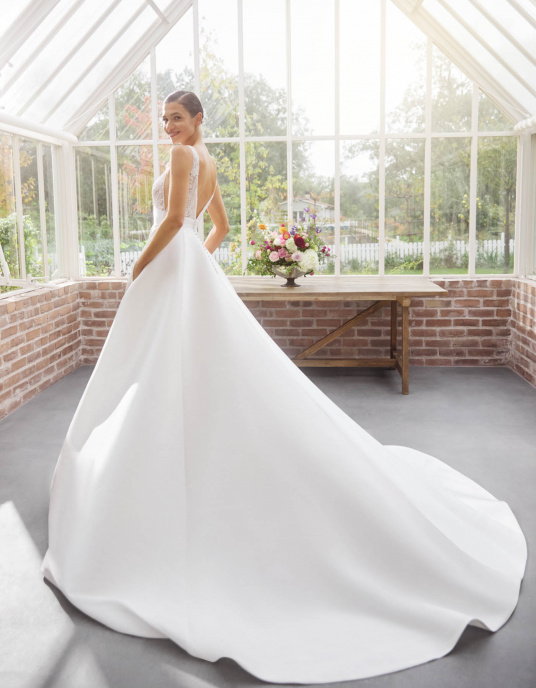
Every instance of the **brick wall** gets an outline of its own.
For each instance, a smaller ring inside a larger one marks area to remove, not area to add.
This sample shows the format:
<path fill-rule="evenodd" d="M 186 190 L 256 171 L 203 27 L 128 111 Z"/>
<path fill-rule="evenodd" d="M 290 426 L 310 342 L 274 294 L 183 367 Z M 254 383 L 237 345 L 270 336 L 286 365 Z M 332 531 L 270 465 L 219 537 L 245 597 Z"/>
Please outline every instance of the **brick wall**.
<path fill-rule="evenodd" d="M 125 289 L 125 279 L 94 279 L 64 282 L 61 286 L 7 294 L 0 298 L 0 418 L 21 405 L 58 379 L 80 366 L 96 362 Z M 433 279 L 449 293 L 441 297 L 413 299 L 410 318 L 411 336 L 410 365 L 456 366 L 509 366 L 536 387 L 536 282 L 529 280 L 488 278 L 466 279 Z M 245 302 L 265 329 L 289 356 L 293 356 L 374 302 L 271 302 L 259 300 Z M 381 357 L 389 356 L 390 311 L 388 307 L 375 313 L 366 321 L 314 354 L 312 358 Z"/>
<path fill-rule="evenodd" d="M 412 299 L 410 314 L 410 365 L 434 365 L 439 366 L 462 365 L 506 365 L 509 357 L 509 322 L 511 315 L 510 301 L 513 279 L 485 279 L 432 280 L 449 292 L 441 297 Z M 375 302 L 289 302 L 247 301 L 251 311 L 280 347 L 291 357 Z M 348 357 L 375 358 L 389 356 L 390 326 L 390 308 L 386 307 L 371 315 L 365 322 L 346 332 L 339 338 L 316 352 L 311 358 Z"/>
<path fill-rule="evenodd" d="M 36 290 L 25 290 L 0 297 L 0 418 L 23 404 L 44 389 L 77 367 L 80 329 L 78 294 L 78 284 L 72 280 L 54 288 L 44 288 Z"/>
<path fill-rule="evenodd" d="M 512 288 L 512 313 L 510 347 L 511 356 L 509 366 L 520 375 L 536 386 L 536 282 L 532 280 L 514 280 Z"/>

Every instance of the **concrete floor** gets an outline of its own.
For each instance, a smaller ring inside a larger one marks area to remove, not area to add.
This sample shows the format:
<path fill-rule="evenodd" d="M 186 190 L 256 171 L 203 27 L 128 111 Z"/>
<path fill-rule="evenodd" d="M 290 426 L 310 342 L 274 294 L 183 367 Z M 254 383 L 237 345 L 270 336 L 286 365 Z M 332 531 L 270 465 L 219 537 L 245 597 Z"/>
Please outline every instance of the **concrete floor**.
<path fill-rule="evenodd" d="M 347 688 L 536 688 L 536 579 L 531 554 L 536 543 L 536 389 L 507 368 L 439 368 L 413 367 L 410 374 L 410 394 L 402 397 L 398 373 L 379 369 L 303 369 L 320 388 L 381 443 L 411 446 L 437 457 L 471 477 L 497 497 L 509 502 L 529 541 L 529 563 L 518 606 L 508 623 L 495 634 L 469 626 L 452 652 L 445 657 L 417 667 L 375 678 L 332 684 Z M 191 656 L 169 640 L 137 638 L 113 631 L 81 613 L 44 580 L 38 569 L 46 548 L 49 485 L 63 438 L 93 367 L 85 366 L 68 375 L 0 422 L 0 688 L 209 688 L 267 686 L 227 657 L 212 663 Z"/>

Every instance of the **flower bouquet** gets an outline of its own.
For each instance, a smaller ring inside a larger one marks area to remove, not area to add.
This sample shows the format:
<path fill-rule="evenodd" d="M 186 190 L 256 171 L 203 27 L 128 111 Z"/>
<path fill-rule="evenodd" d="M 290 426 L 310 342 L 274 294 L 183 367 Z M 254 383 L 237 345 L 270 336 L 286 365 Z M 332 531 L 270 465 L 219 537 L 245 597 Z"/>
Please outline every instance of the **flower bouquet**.
<path fill-rule="evenodd" d="M 333 256 L 330 248 L 323 243 L 319 235 L 322 230 L 316 224 L 316 215 L 306 208 L 307 218 L 301 223 L 297 223 L 289 229 L 284 222 L 276 231 L 268 230 L 265 224 L 261 223 L 257 225 L 261 233 L 260 241 L 248 236 L 248 242 L 250 246 L 256 246 L 253 255 L 248 259 L 247 268 L 253 268 L 262 275 L 280 276 L 286 278 L 287 282 L 282 286 L 291 287 L 301 286 L 295 283 L 295 279 L 303 275 L 312 274 L 319 268 L 320 263 Z"/>

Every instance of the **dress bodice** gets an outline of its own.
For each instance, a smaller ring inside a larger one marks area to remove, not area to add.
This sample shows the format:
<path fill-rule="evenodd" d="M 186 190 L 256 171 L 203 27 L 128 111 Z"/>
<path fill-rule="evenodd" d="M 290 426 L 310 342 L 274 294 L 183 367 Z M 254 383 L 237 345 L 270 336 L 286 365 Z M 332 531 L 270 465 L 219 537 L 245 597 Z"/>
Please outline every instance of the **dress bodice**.
<path fill-rule="evenodd" d="M 197 193 L 199 170 L 199 156 L 197 150 L 192 146 L 187 146 L 192 150 L 193 158 L 193 164 L 190 172 L 188 194 L 185 213 L 185 218 L 191 219 L 195 223 L 200 219 L 212 200 L 214 193 L 205 207 L 198 216 L 196 216 L 197 204 Z M 166 211 L 165 205 L 164 188 L 166 175 L 169 170 L 169 162 L 165 170 L 155 181 L 152 188 L 152 197 L 155 210 L 155 216 L 161 218 L 160 221 L 156 220 L 158 225 L 165 215 Z"/>

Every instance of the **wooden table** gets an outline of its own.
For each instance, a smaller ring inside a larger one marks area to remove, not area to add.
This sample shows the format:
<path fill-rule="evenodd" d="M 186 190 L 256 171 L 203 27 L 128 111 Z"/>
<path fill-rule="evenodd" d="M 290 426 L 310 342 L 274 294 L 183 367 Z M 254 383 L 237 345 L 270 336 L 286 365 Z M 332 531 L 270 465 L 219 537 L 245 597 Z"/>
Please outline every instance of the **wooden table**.
<path fill-rule="evenodd" d="M 425 277 L 386 276 L 382 277 L 370 276 L 348 276 L 315 275 L 300 278 L 299 282 L 300 286 L 295 288 L 283 287 L 284 280 L 278 277 L 274 278 L 267 276 L 229 276 L 229 280 L 242 300 L 285 301 L 374 301 L 376 302 L 353 317 L 291 359 L 299 366 L 330 367 L 340 366 L 378 367 L 397 369 L 402 379 L 402 394 L 409 394 L 409 309 L 413 297 L 435 296 L 449 292 Z M 331 359 L 313 359 L 309 357 L 326 345 L 339 337 L 349 329 L 364 321 L 368 316 L 390 304 L 391 308 L 390 331 L 390 358 L 376 359 L 357 358 Z M 402 315 L 402 336 L 401 351 L 397 351 L 397 337 L 398 303 L 401 307 Z"/>

